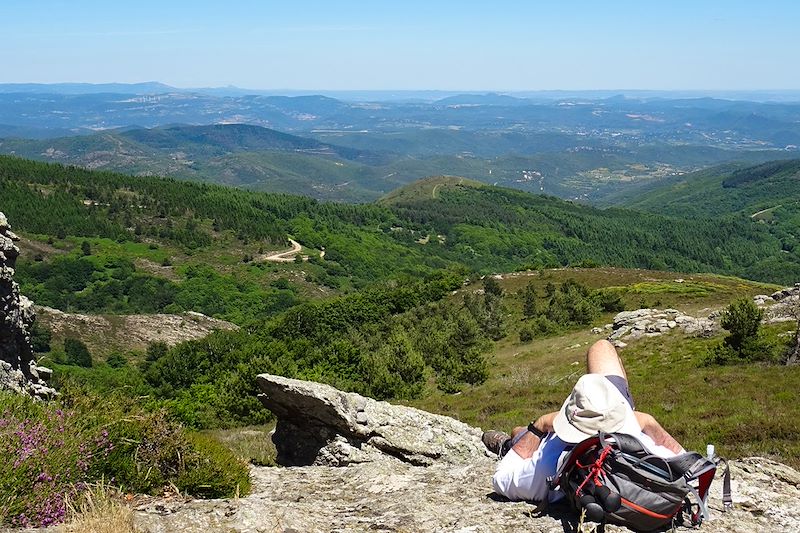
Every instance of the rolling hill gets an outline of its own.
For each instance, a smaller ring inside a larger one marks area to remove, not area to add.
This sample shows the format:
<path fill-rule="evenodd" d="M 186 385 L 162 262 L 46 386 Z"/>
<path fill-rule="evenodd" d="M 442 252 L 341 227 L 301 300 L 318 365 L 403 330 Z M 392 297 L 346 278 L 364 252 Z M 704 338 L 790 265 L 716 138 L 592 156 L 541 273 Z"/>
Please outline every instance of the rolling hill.
<path fill-rule="evenodd" d="M 219 124 L 206 126 L 171 126 L 148 129 L 132 127 L 92 134 L 40 140 L 10 138 L 0 139 L 0 153 L 138 175 L 159 175 L 222 184 L 262 191 L 302 194 L 324 200 L 359 202 L 372 201 L 400 186 L 431 175 L 446 174 L 464 176 L 474 180 L 572 199 L 597 200 L 641 181 L 736 158 L 758 161 L 777 156 L 771 151 L 738 152 L 707 146 L 677 146 L 669 149 L 658 144 L 633 147 L 608 147 L 602 140 L 578 138 L 574 135 L 529 132 L 428 129 L 399 132 L 317 132 L 311 139 L 248 124 Z M 335 105 L 325 101 L 318 105 Z"/>
<path fill-rule="evenodd" d="M 800 196 L 800 159 L 775 161 L 753 166 L 731 165 L 712 168 L 699 172 L 671 178 L 621 195 L 614 200 L 616 204 L 657 213 L 690 216 L 701 214 L 714 216 L 728 214 L 752 215 L 758 212 L 795 204 Z"/>

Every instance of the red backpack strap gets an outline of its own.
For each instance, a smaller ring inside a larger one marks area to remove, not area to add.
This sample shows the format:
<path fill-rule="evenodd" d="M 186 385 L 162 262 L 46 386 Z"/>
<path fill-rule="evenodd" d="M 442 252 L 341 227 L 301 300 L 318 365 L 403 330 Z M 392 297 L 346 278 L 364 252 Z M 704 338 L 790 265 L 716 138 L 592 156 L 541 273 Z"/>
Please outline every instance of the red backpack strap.
<path fill-rule="evenodd" d="M 595 435 L 584 440 L 574 446 L 562 463 L 553 477 L 549 481 L 550 489 L 553 490 L 560 486 L 563 475 L 571 470 L 575 465 L 579 457 L 592 448 L 601 444 L 601 439 L 599 435 Z"/>

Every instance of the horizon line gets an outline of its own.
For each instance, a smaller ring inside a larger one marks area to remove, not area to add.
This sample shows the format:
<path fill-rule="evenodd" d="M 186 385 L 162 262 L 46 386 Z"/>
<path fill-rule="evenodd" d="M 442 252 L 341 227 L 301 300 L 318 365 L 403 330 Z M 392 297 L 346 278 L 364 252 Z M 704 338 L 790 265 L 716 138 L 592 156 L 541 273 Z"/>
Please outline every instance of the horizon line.
<path fill-rule="evenodd" d="M 0 85 L 38 85 L 42 86 L 57 85 L 84 85 L 91 86 L 114 85 L 139 85 L 156 84 L 171 88 L 183 90 L 245 90 L 279 92 L 283 91 L 292 92 L 311 92 L 315 91 L 336 92 L 457 92 L 480 93 L 557 92 L 695 92 L 800 92 L 800 87 L 792 88 L 622 88 L 618 87 L 612 88 L 597 87 L 593 88 L 518 88 L 514 89 L 502 88 L 333 88 L 293 88 L 287 87 L 265 88 L 245 87 L 231 84 L 225 85 L 187 86 L 174 85 L 156 80 L 125 82 L 116 81 L 98 82 L 70 81 L 39 82 L 21 81 L 0 81 Z"/>

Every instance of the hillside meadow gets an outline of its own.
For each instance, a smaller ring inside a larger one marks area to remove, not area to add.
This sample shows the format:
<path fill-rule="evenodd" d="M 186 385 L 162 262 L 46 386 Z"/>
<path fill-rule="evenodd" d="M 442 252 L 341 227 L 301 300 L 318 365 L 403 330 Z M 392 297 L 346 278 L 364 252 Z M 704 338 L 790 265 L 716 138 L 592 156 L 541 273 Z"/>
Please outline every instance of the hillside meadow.
<path fill-rule="evenodd" d="M 800 410 L 793 392 L 800 384 L 800 368 L 761 363 L 726 366 L 705 366 L 708 351 L 724 337 L 724 330 L 709 338 L 688 336 L 677 330 L 664 335 L 629 342 L 620 351 L 638 409 L 653 415 L 687 448 L 704 450 L 707 443 L 715 444 L 720 454 L 727 457 L 763 455 L 798 467 L 800 454 Z M 585 353 L 589 345 L 605 335 L 591 333 L 589 326 L 522 343 L 517 333 L 524 324 L 519 300 L 509 297 L 509 335 L 493 345 L 489 357 L 493 360 L 487 381 L 453 396 L 436 392 L 411 404 L 420 408 L 450 415 L 480 427 L 508 430 L 559 408 L 585 367 Z M 625 290 L 626 308 L 650 307 L 675 308 L 694 316 L 704 316 L 722 308 L 737 297 L 771 293 L 775 287 L 737 279 L 703 275 L 677 276 L 673 273 L 600 268 L 596 269 L 570 269 L 514 275 L 500 281 L 507 294 L 514 294 L 531 281 L 539 288 L 571 278 L 595 287 L 617 287 Z M 765 327 L 775 343 L 786 344 L 779 335 L 794 329 L 792 321 Z M 611 321 L 613 314 L 607 313 L 597 317 L 592 325 L 601 326 Z"/>

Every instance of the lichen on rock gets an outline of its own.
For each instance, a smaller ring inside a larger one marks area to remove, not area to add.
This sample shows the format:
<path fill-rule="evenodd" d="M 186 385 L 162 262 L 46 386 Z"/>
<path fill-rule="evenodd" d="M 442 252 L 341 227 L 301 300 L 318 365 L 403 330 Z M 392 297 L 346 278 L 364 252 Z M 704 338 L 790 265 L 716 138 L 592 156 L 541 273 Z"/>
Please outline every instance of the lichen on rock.
<path fill-rule="evenodd" d="M 354 393 L 346 393 L 327 385 L 266 374 L 257 375 L 262 403 L 275 414 L 278 420 L 273 440 L 277 449 L 277 462 L 287 466 L 325 465 L 340 466 L 389 458 L 420 466 L 442 463 L 454 464 L 472 462 L 481 457 L 486 458 L 486 452 L 480 440 L 481 431 L 451 418 L 407 407 L 397 406 L 367 398 Z"/>
<path fill-rule="evenodd" d="M 0 211 L 0 389 L 7 389 L 41 399 L 51 399 L 56 393 L 45 381 L 52 373 L 49 369 L 37 366 L 34 356 L 30 332 L 35 318 L 33 303 L 19 292 L 19 286 L 13 279 L 19 250 L 14 243 L 20 239 L 12 231 L 5 215 Z"/>

